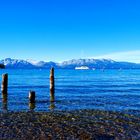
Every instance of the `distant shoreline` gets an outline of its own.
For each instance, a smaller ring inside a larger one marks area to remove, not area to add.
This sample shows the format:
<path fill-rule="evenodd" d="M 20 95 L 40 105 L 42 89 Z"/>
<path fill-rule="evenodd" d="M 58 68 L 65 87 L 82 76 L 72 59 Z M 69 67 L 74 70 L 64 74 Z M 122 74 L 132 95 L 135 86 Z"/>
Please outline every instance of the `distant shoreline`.
<path fill-rule="evenodd" d="M 70 70 L 81 71 L 79 70 L 85 71 L 94 70 L 92 71 L 100 70 L 104 71 L 105 70 L 121 70 L 119 71 L 124 70 L 140 70 L 140 68 L 122 68 L 124 69 L 116 68 L 109 68 L 103 69 L 99 68 L 92 70 L 94 69 L 82 69 L 68 68 L 54 68 L 57 70 Z M 14 70 L 18 70 L 22 69 L 25 70 L 34 70 L 32 69 L 37 70 L 48 70 L 52 68 L 53 67 L 47 68 L 11 68 L 3 67 L 5 68 L 0 68 L 1 69 Z"/>
<path fill-rule="evenodd" d="M 27 60 L 23 60 L 17 59 L 5 58 L 7 59 L 0 60 L 0 64 L 6 65 L 5 66 L 6 68 L 10 68 L 25 69 L 51 69 L 49 68 L 54 67 L 56 69 L 72 69 L 81 68 L 92 69 L 92 70 L 97 69 L 140 69 L 140 64 L 136 63 L 126 62 L 118 62 L 113 60 L 107 59 L 74 59 L 60 63 L 50 61 L 48 62 L 42 61 L 34 62 Z"/>

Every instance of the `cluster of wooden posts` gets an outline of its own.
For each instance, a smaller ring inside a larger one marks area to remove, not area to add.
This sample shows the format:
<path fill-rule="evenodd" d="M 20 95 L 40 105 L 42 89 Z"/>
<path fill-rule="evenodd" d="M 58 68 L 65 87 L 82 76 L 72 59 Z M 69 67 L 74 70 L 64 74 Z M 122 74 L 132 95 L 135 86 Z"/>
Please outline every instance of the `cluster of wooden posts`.
<path fill-rule="evenodd" d="M 7 101 L 8 87 L 8 74 L 3 74 L 2 77 L 1 91 L 2 93 L 3 101 Z M 51 68 L 50 73 L 50 102 L 54 102 L 55 100 L 55 96 L 54 95 L 55 91 L 55 87 L 54 74 L 54 68 Z M 35 103 L 35 99 L 36 95 L 35 96 L 35 91 L 29 91 L 29 103 Z"/>

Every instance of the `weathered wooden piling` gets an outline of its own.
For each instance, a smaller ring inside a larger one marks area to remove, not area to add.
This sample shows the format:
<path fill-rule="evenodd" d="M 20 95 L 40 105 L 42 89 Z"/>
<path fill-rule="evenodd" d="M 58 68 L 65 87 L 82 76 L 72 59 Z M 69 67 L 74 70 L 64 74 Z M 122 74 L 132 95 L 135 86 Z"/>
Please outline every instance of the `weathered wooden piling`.
<path fill-rule="evenodd" d="M 3 74 L 2 77 L 2 81 L 1 88 L 2 94 L 7 94 L 8 89 L 7 91 L 8 87 L 8 74 Z"/>
<path fill-rule="evenodd" d="M 35 91 L 30 91 L 29 94 L 29 102 L 31 103 L 35 103 Z"/>
<path fill-rule="evenodd" d="M 54 95 L 55 91 L 55 87 L 54 74 L 54 68 L 51 68 L 50 73 L 50 101 L 53 102 L 54 102 L 55 98 Z"/>
<path fill-rule="evenodd" d="M 3 103 L 7 103 L 7 94 L 3 94 L 2 92 L 2 101 Z"/>

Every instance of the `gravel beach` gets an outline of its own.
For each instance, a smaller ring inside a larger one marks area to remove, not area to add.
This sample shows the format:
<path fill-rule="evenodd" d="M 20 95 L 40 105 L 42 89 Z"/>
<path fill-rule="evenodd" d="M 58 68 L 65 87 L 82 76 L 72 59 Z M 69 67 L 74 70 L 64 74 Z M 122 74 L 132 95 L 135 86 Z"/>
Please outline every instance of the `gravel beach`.
<path fill-rule="evenodd" d="M 57 111 L 53 112 L 36 112 L 32 111 L 28 112 L 12 112 L 0 113 L 0 139 L 3 140 L 54 140 L 58 139 L 67 140 L 139 140 L 140 138 L 140 117 L 132 115 L 115 112 L 102 111 L 96 110 L 80 110 L 76 111 L 71 111 L 67 112 L 63 111 L 61 112 Z"/>

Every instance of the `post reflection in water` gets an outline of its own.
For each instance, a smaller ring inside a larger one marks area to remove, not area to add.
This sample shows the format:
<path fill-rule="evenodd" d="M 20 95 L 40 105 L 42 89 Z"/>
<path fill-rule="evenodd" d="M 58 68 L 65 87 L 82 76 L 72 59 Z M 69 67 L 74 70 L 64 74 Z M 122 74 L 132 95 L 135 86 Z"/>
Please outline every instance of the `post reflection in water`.
<path fill-rule="evenodd" d="M 56 106 L 55 107 L 55 102 L 50 102 L 49 110 L 50 108 L 50 110 L 54 110 Z"/>
<path fill-rule="evenodd" d="M 34 110 L 36 106 L 35 103 L 29 103 L 29 108 L 30 110 Z"/>
<path fill-rule="evenodd" d="M 3 93 L 2 94 L 2 107 L 3 111 L 7 111 L 8 110 L 7 101 L 7 94 Z"/>

